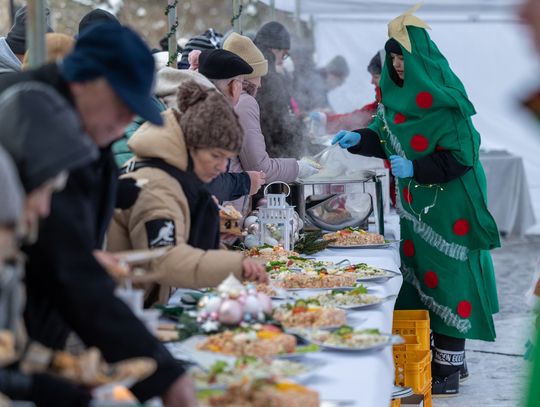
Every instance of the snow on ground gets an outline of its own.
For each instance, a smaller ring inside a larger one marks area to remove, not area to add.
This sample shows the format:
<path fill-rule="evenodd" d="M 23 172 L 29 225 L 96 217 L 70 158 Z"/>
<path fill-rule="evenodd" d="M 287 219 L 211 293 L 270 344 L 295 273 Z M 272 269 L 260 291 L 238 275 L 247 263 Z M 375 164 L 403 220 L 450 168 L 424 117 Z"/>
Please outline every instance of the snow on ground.
<path fill-rule="evenodd" d="M 433 406 L 438 407 L 519 407 L 529 363 L 523 359 L 524 347 L 533 325 L 533 314 L 525 304 L 524 295 L 530 285 L 535 262 L 540 253 L 540 236 L 531 236 L 526 238 L 503 241 L 503 248 L 492 251 L 495 268 L 501 311 L 494 317 L 498 336 L 496 342 L 467 341 L 466 354 L 470 374 L 469 378 L 460 388 L 460 395 L 454 398 L 434 399 Z"/>

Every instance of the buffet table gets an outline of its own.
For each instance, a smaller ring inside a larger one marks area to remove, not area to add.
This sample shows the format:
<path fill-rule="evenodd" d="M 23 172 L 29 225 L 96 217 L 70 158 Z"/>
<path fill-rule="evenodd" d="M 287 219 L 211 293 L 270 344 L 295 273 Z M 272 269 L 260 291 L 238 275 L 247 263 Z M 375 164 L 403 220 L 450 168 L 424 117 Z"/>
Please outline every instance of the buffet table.
<path fill-rule="evenodd" d="M 332 406 L 356 406 L 389 407 L 393 387 L 394 375 L 394 366 L 391 346 L 380 351 L 364 352 L 359 353 L 323 351 L 304 356 L 322 365 L 303 384 L 319 392 L 321 400 L 334 402 L 325 405 Z M 336 262 L 346 258 L 355 263 L 363 262 L 399 273 L 399 255 L 397 246 L 383 249 L 328 249 L 318 253 L 315 257 L 322 260 L 332 260 Z M 349 311 L 349 325 L 360 328 L 376 328 L 385 333 L 391 333 L 393 309 L 395 302 L 394 298 L 375 307 L 360 311 Z M 385 296 L 398 295 L 402 282 L 402 278 L 399 274 L 394 277 L 383 282 L 365 284 L 372 289 L 374 294 Z M 169 305 L 178 305 L 182 291 L 178 290 L 171 298 Z M 308 292 L 303 292 L 301 296 L 308 295 Z M 180 354 L 176 357 L 188 356 Z"/>
<path fill-rule="evenodd" d="M 389 406 L 393 387 L 394 375 L 394 366 L 391 348 L 386 348 L 382 351 L 367 353 L 349 353 L 324 351 L 307 357 L 316 358 L 326 363 L 318 372 L 316 376 L 304 383 L 319 392 L 322 400 L 351 401 L 351 404 L 342 405 L 384 407 Z M 329 249 L 318 253 L 315 257 L 322 260 L 333 258 L 336 262 L 343 258 L 347 258 L 354 263 L 362 261 L 375 266 L 399 272 L 399 255 L 397 247 L 388 249 Z M 363 328 L 377 328 L 382 332 L 391 332 L 393 310 L 396 299 L 386 302 L 372 309 L 350 312 L 350 325 Z M 403 279 L 399 276 L 382 283 L 373 284 L 374 293 L 383 296 L 398 295 Z"/>

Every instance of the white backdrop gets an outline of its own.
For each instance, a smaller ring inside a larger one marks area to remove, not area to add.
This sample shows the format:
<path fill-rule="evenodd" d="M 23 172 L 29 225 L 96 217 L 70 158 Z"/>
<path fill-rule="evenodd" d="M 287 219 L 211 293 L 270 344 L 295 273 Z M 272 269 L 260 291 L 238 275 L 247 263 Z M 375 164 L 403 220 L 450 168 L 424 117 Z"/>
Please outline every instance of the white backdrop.
<path fill-rule="evenodd" d="M 540 127 L 533 118 L 520 107 L 520 100 L 540 86 L 538 60 L 525 29 L 517 20 L 516 9 L 522 0 L 425 0 L 425 4 L 416 14 L 431 25 L 430 35 L 449 61 L 450 65 L 463 82 L 477 111 L 473 120 L 482 137 L 482 149 L 504 149 L 523 158 L 536 217 L 540 221 L 540 167 L 537 163 L 540 159 Z M 337 54 L 344 55 L 351 68 L 351 74 L 343 86 L 330 94 L 330 101 L 337 113 L 351 111 L 373 100 L 374 93 L 366 67 L 372 57 L 384 44 L 387 39 L 387 23 L 419 0 L 301 0 L 301 15 L 304 20 L 313 22 L 317 65 L 322 66 Z M 291 12 L 295 12 L 295 0 L 275 0 L 276 7 Z M 540 234 L 540 223 L 530 231 Z M 261 0 L 268 4 L 270 0 Z"/>
<path fill-rule="evenodd" d="M 538 71 L 535 54 L 521 25 L 508 19 L 482 22 L 459 21 L 418 14 L 433 27 L 429 34 L 449 61 L 452 68 L 463 82 L 478 113 L 473 120 L 482 137 L 482 147 L 486 149 L 504 149 L 523 157 L 537 219 L 540 219 L 540 167 L 537 163 L 540 158 L 540 127 L 519 105 L 519 100 L 540 84 L 533 77 Z M 351 67 L 351 74 L 344 85 L 330 94 L 330 102 L 337 112 L 349 111 L 373 100 L 373 89 L 366 66 L 377 50 L 383 46 L 387 38 L 387 23 L 392 16 L 372 16 L 368 19 L 341 17 L 315 17 L 314 24 L 317 65 L 323 65 L 339 53 L 347 59 Z"/>

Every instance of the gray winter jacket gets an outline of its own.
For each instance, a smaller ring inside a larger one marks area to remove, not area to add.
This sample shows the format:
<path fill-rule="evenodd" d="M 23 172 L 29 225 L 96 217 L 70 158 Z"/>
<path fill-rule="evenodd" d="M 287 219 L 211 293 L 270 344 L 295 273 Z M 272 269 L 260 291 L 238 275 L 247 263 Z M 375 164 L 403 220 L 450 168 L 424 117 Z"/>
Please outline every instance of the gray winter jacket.
<path fill-rule="evenodd" d="M 245 135 L 243 145 L 239 155 L 231 160 L 230 172 L 253 171 L 263 171 L 266 175 L 267 184 L 274 181 L 292 182 L 297 178 L 299 169 L 295 158 L 270 158 L 267 152 L 264 136 L 261 129 L 260 120 L 260 113 L 259 106 L 255 98 L 243 91 L 238 104 L 234 107 Z"/>
<path fill-rule="evenodd" d="M 0 75 L 7 73 L 17 72 L 21 71 L 21 62 L 12 51 L 6 41 L 5 37 L 0 37 Z"/>

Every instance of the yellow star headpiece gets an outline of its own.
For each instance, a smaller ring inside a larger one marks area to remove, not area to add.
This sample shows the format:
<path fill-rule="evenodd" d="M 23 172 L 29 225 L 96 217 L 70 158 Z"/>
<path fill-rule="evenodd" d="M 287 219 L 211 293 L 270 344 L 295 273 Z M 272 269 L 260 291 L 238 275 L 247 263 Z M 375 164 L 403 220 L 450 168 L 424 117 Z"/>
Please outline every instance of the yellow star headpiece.
<path fill-rule="evenodd" d="M 422 4 L 419 3 L 401 15 L 392 20 L 388 25 L 388 34 L 390 38 L 393 38 L 397 41 L 409 52 L 411 52 L 412 47 L 406 26 L 413 26 L 427 29 L 431 29 L 427 23 L 412 14 L 420 8 Z"/>

